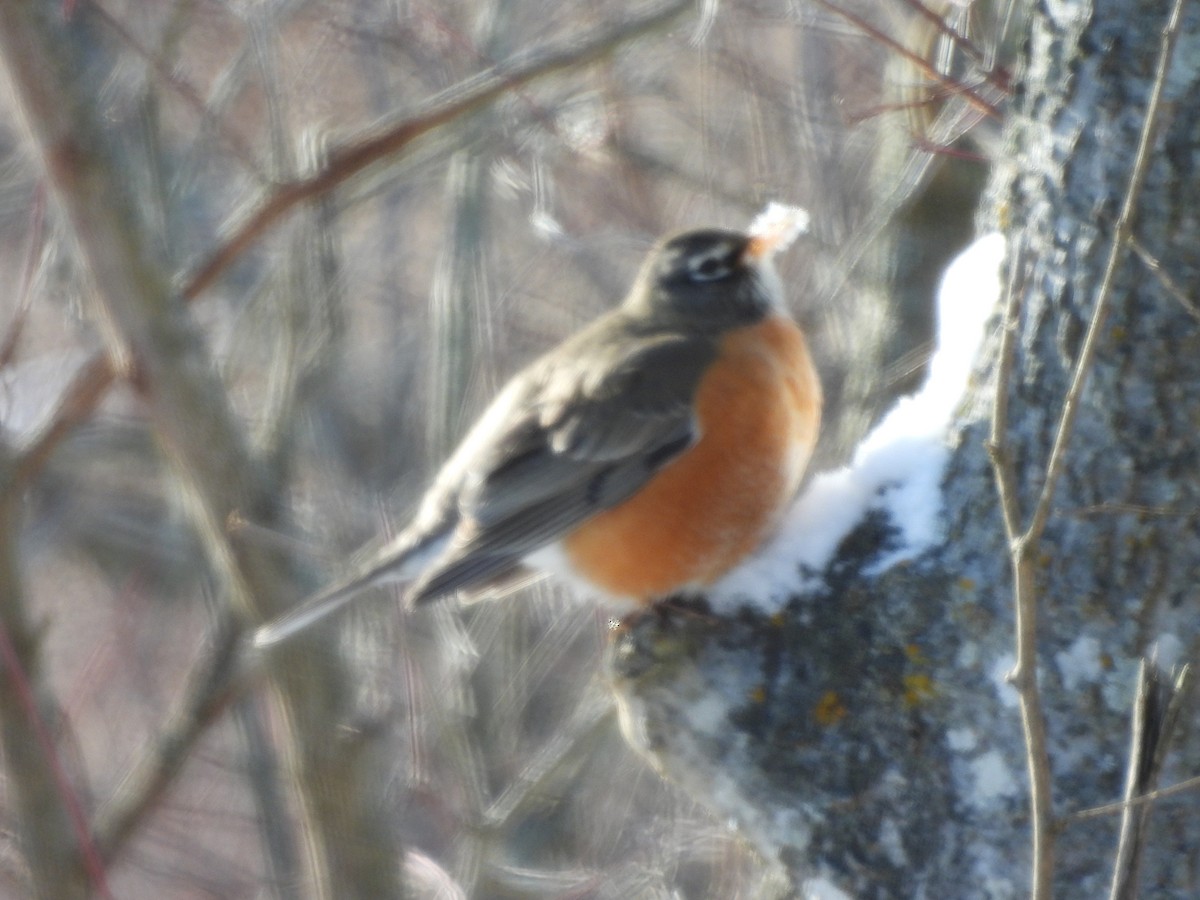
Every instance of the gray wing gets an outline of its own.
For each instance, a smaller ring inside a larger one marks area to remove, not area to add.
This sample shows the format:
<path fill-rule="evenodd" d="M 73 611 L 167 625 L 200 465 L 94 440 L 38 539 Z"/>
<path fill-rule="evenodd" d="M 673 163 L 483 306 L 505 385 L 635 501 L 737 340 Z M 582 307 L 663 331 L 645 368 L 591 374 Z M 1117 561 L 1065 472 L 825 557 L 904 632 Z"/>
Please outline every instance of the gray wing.
<path fill-rule="evenodd" d="M 413 602 L 425 602 L 452 590 L 485 581 L 512 568 L 527 554 L 550 543 L 591 516 L 626 499 L 696 440 L 693 400 L 700 378 L 717 351 L 712 340 L 657 334 L 635 337 L 610 318 L 587 330 L 513 380 L 465 440 L 431 490 L 416 525 L 441 520 L 449 531 L 446 547 L 428 566 L 409 594 Z"/>

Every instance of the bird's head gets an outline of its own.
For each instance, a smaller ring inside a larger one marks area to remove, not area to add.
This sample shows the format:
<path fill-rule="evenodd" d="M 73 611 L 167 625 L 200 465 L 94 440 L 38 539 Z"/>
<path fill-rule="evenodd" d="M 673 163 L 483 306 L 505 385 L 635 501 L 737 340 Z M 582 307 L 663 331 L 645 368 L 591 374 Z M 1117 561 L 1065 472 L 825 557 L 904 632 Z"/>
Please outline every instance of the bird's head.
<path fill-rule="evenodd" d="M 771 258 L 781 239 L 774 235 L 715 229 L 703 229 L 684 232 L 664 239 L 650 251 L 626 304 L 631 311 L 658 321 L 682 321 L 708 329 L 721 330 L 757 321 L 770 312 L 784 309 L 783 289 Z"/>

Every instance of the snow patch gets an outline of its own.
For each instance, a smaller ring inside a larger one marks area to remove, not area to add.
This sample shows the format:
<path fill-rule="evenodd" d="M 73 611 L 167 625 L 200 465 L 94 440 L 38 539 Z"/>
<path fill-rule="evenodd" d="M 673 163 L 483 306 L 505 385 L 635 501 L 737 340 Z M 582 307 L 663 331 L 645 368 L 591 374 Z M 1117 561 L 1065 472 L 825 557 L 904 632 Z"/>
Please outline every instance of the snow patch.
<path fill-rule="evenodd" d="M 1185 661 L 1186 647 L 1178 636 L 1173 633 L 1163 633 L 1158 636 L 1151 646 L 1149 656 L 1162 670 L 1170 672 Z"/>
<path fill-rule="evenodd" d="M 1082 685 L 1096 682 L 1100 679 L 1103 669 L 1101 658 L 1101 644 L 1095 637 L 1079 636 L 1068 648 L 1055 654 L 1055 661 L 1058 666 L 1064 689 L 1068 691 L 1074 691 Z"/>
<path fill-rule="evenodd" d="M 757 250 L 756 257 L 768 258 L 784 250 L 793 243 L 798 236 L 807 232 L 810 222 L 810 214 L 802 208 L 775 202 L 771 202 L 752 222 L 747 232 Z"/>
<path fill-rule="evenodd" d="M 805 900 L 852 900 L 851 896 L 840 889 L 827 879 L 822 877 L 806 880 L 802 887 L 802 895 Z"/>
<path fill-rule="evenodd" d="M 996 800 L 1017 795 L 1020 785 L 998 750 L 989 750 L 971 761 L 970 766 L 974 784 L 974 798 L 980 806 L 985 806 Z"/>
<path fill-rule="evenodd" d="M 947 730 L 946 736 L 948 748 L 956 752 L 961 753 L 974 750 L 978 743 L 978 737 L 974 730 L 966 727 Z"/>
<path fill-rule="evenodd" d="M 1019 704 L 1019 695 L 1016 689 L 1008 679 L 1016 664 L 1016 657 L 1011 654 L 1004 654 L 997 658 L 989 670 L 989 676 L 996 689 L 998 697 L 1002 705 L 1009 708 L 1016 708 Z"/>
<path fill-rule="evenodd" d="M 890 862 L 897 867 L 906 867 L 909 863 L 904 847 L 900 828 L 894 819 L 888 818 L 881 823 L 878 840 L 881 847 Z"/>

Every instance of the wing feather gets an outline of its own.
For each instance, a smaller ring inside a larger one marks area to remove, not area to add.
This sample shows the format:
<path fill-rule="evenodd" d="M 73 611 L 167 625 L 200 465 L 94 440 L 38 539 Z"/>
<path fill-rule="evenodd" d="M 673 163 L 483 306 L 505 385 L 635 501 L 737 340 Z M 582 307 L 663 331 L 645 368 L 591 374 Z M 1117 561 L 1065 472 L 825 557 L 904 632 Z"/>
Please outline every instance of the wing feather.
<path fill-rule="evenodd" d="M 473 448 L 468 458 L 453 458 L 425 504 L 440 507 L 453 522 L 449 543 L 410 591 L 415 603 L 488 579 L 518 564 L 529 553 L 552 542 L 595 513 L 622 502 L 696 440 L 692 401 L 704 371 L 715 355 L 716 344 L 706 339 L 659 333 L 633 337 L 613 321 L 611 335 L 595 328 L 584 332 L 554 355 L 536 363 L 512 384 L 506 417 L 489 417 L 495 425 L 490 434 L 470 434 L 463 446 Z"/>

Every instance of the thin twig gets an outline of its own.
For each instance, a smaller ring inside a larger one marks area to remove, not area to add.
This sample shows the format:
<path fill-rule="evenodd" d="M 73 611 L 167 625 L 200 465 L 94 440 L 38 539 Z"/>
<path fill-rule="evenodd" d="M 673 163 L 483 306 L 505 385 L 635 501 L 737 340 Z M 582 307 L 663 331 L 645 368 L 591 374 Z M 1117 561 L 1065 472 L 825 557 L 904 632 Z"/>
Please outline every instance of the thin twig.
<path fill-rule="evenodd" d="M 111 900 L 112 896 L 103 859 L 89 831 L 82 803 L 65 770 L 55 741 L 46 722 L 22 660 L 6 626 L 0 623 L 0 659 L 6 680 L 12 688 L 52 778 L 78 844 L 80 860 L 88 883 L 101 897 Z"/>
<path fill-rule="evenodd" d="M 554 46 L 522 54 L 434 97 L 420 111 L 400 121 L 372 130 L 329 154 L 327 165 L 314 175 L 282 184 L 262 202 L 185 282 L 181 292 L 189 300 L 210 286 L 239 256 L 277 224 L 293 208 L 340 185 L 368 167 L 399 152 L 419 138 L 466 115 L 533 80 L 595 61 L 628 41 L 667 24 L 693 5 L 693 0 L 674 0 L 617 26 L 599 29 Z"/>
<path fill-rule="evenodd" d="M 1058 514 L 1081 518 L 1111 515 L 1134 515 L 1148 517 L 1165 517 L 1192 518 L 1200 516 L 1200 507 L 1181 508 L 1112 501 L 1107 501 L 1102 503 L 1061 511 Z"/>
<path fill-rule="evenodd" d="M 1033 568 L 1028 550 L 1030 546 L 1023 542 L 1016 472 L 1007 440 L 1009 401 L 1008 389 L 1015 366 L 1017 337 L 1025 285 L 1017 280 L 1023 276 L 1024 264 L 1019 252 L 1012 255 L 1006 286 L 1006 301 L 988 449 L 999 494 L 1013 580 L 1017 660 L 1010 678 L 1018 692 L 1029 780 L 1033 884 L 1032 896 L 1041 900 L 1048 898 L 1053 872 L 1054 834 L 1051 775 L 1045 719 L 1038 682 L 1036 661 L 1037 609 Z"/>
<path fill-rule="evenodd" d="M 935 28 L 968 56 L 979 64 L 981 73 L 992 85 L 1005 93 L 1009 92 L 1011 86 L 1008 73 L 1003 67 L 990 64 L 984 52 L 968 37 L 948 24 L 943 16 L 933 10 L 921 0 L 901 0 L 919 15 L 929 21 Z"/>
<path fill-rule="evenodd" d="M 828 0 L 815 0 L 818 4 L 849 21 L 876 42 L 880 43 L 910 62 L 927 77 L 949 88 L 953 88 L 975 109 L 993 119 L 1000 120 L 1002 116 L 999 108 L 968 88 L 964 90 L 960 81 L 941 72 L 921 55 L 908 48 L 852 11 L 843 8 Z"/>
<path fill-rule="evenodd" d="M 1159 281 L 1167 292 L 1178 301 L 1185 311 L 1195 319 L 1200 320 L 1200 307 L 1161 265 L 1158 259 L 1149 252 L 1136 236 L 1130 235 L 1130 247 L 1146 267 Z"/>
<path fill-rule="evenodd" d="M 1063 824 L 1070 824 L 1120 813 L 1128 808 L 1140 806 L 1200 789 L 1200 776 L 1194 776 L 1169 786 L 1145 793 L 1138 796 L 1070 813 L 1063 817 Z"/>
<path fill-rule="evenodd" d="M 919 99 L 880 104 L 846 114 L 844 119 L 850 124 L 856 124 L 884 114 L 932 108 L 956 96 L 974 95 L 977 87 L 964 81 L 958 81 L 947 84 L 927 87 Z M 973 114 L 973 122 L 980 121 L 977 114 Z"/>

